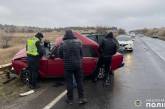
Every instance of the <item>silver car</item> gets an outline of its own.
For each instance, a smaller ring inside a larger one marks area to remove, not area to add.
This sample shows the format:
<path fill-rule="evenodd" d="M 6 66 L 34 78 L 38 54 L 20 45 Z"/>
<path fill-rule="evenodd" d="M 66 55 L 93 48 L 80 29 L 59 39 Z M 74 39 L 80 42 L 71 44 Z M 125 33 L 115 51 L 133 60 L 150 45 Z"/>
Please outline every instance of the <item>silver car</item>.
<path fill-rule="evenodd" d="M 117 37 L 118 43 L 119 41 L 120 48 L 118 48 L 124 50 L 129 51 L 133 51 L 133 48 L 134 44 L 132 43 L 134 43 L 131 37 L 127 35 L 121 35 Z"/>

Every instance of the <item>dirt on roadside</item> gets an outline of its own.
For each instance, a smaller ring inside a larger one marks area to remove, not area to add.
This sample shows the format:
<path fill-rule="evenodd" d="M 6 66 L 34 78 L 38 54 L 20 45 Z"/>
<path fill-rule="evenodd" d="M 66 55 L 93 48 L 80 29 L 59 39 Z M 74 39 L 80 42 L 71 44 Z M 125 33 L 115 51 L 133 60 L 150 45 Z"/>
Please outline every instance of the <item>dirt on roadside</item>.
<path fill-rule="evenodd" d="M 13 80 L 6 84 L 3 84 L 3 82 L 5 82 L 7 80 L 6 75 L 1 72 L 0 75 L 0 105 L 2 105 L 8 103 L 9 103 L 15 99 L 18 98 L 20 93 L 23 92 L 27 91 L 29 89 L 19 80 L 21 79 L 17 78 Z"/>

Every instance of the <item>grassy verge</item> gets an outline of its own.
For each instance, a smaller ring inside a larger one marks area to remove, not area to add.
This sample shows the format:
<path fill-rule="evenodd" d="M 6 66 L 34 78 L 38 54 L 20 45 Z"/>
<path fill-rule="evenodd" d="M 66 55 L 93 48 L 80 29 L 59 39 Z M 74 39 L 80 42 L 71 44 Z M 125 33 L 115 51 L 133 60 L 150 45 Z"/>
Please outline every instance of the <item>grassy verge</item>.
<path fill-rule="evenodd" d="M 10 63 L 12 58 L 18 51 L 26 46 L 26 41 L 29 37 L 34 35 L 36 33 L 13 33 L 9 35 L 13 36 L 12 37 L 12 38 L 9 42 L 10 47 L 8 48 L 2 49 L 4 48 L 0 48 L 0 55 L 1 53 L 0 58 L 0 65 L 3 64 Z M 43 40 L 45 40 L 46 39 L 52 41 L 50 42 L 54 42 L 56 38 L 56 37 L 64 35 L 62 33 L 50 32 L 48 33 L 44 33 L 44 37 L 45 36 Z"/>
<path fill-rule="evenodd" d="M 0 104 L 2 104 L 12 101 L 17 98 L 19 97 L 19 93 L 23 92 L 27 90 L 29 89 L 25 86 L 24 86 L 22 82 L 17 78 L 14 80 L 6 84 L 4 84 L 2 83 L 6 80 L 6 76 L 3 74 L 1 74 L 0 77 Z"/>
<path fill-rule="evenodd" d="M 20 49 L 24 48 L 24 45 L 20 45 L 22 44 L 8 48 L 4 49 L 0 49 L 0 55 L 1 53 L 0 58 L 1 62 L 0 60 L 0 65 L 8 63 L 10 63 L 12 58 Z"/>

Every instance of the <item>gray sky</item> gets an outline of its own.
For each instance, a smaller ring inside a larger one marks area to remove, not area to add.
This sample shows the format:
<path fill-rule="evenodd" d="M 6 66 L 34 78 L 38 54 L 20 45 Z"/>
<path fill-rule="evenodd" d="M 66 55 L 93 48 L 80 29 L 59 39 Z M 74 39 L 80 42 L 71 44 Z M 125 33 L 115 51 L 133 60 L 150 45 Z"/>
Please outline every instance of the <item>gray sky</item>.
<path fill-rule="evenodd" d="M 153 27 L 161 27 L 165 26 L 165 0 L 0 0 L 0 24 L 5 24 L 24 25 L 31 26 L 50 27 L 54 27 L 77 26 L 115 26 L 127 29 L 132 29 L 148 27 L 152 28 Z"/>

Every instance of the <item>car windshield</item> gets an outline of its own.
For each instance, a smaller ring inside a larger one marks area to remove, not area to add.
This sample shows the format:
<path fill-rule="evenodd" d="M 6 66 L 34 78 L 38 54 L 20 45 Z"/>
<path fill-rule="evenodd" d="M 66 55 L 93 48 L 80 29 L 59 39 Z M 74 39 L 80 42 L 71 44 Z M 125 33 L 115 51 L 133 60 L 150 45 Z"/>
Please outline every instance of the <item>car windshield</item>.
<path fill-rule="evenodd" d="M 122 36 L 120 37 L 121 36 L 117 37 L 117 40 L 120 41 L 130 41 L 132 39 L 128 36 Z"/>

